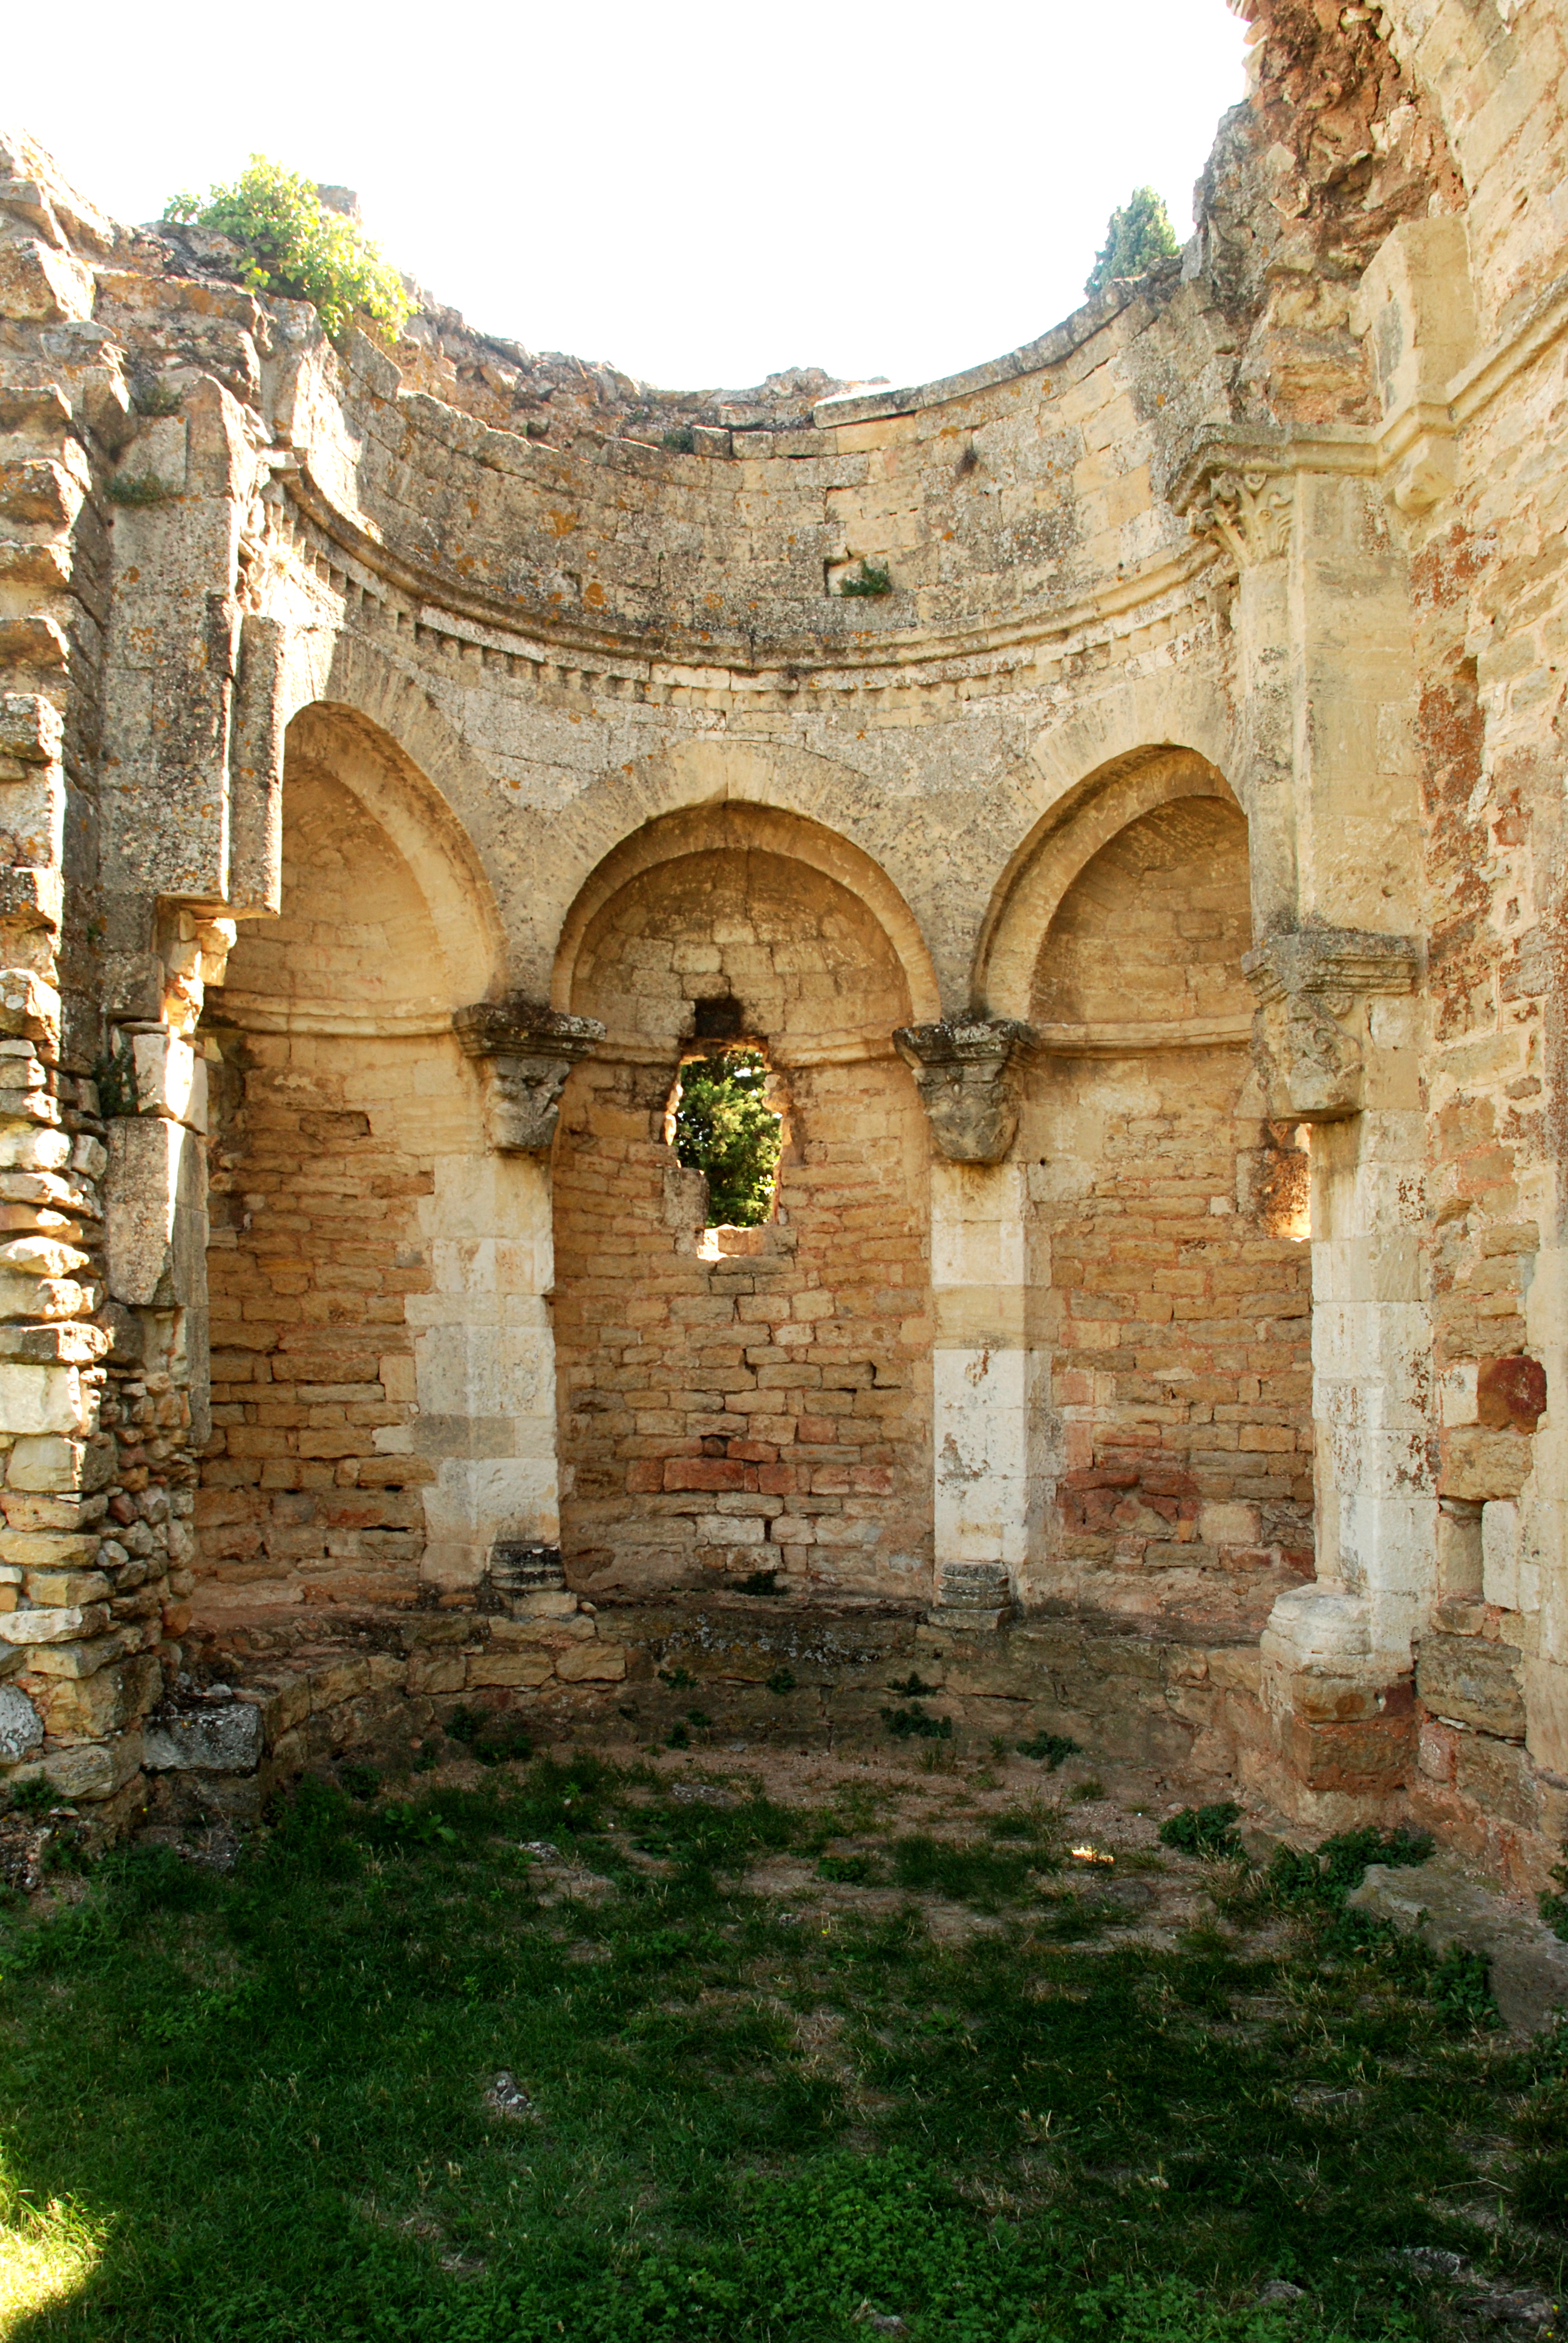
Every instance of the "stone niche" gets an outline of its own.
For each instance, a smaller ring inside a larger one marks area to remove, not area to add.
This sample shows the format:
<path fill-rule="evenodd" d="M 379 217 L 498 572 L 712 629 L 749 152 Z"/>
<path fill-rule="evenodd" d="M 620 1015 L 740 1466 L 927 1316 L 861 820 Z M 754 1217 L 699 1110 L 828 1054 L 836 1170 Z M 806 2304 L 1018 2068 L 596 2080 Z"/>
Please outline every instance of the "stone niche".
<path fill-rule="evenodd" d="M 1241 967 L 1251 936 L 1245 820 L 1229 803 L 1193 797 L 1140 817 L 1102 846 L 1064 891 L 1040 952 L 1030 1013 L 1040 1042 L 1031 1061 L 1017 1151 L 1033 1166 L 1035 1320 L 1050 1361 L 1050 1495 L 1035 1581 L 1039 1594 L 1100 1612 L 1256 1634 L 1277 1594 L 1311 1571 L 1312 1555 L 1309 1247 L 1272 1232 L 1254 1172 L 1269 1140 L 1249 1052 L 1251 1001 Z"/>
<path fill-rule="evenodd" d="M 632 878 L 601 904 L 583 931 L 569 976 L 572 1011 L 602 1021 L 607 1038 L 568 1082 L 555 1160 L 557 1307 L 565 1566 L 573 1584 L 593 1592 L 747 1582 L 929 1599 L 930 1554 L 930 1363 L 922 1332 L 929 1299 L 926 1119 L 889 1036 L 910 1017 L 910 989 L 888 936 L 863 902 L 834 880 L 786 854 L 721 847 L 683 853 Z M 680 1058 L 719 1046 L 741 1038 L 765 1050 L 786 1131 L 774 1222 L 722 1252 L 700 1242 L 701 1182 L 678 1168 L 664 1133 Z M 699 1036 L 699 1004 L 735 1004 L 721 1037 Z"/>

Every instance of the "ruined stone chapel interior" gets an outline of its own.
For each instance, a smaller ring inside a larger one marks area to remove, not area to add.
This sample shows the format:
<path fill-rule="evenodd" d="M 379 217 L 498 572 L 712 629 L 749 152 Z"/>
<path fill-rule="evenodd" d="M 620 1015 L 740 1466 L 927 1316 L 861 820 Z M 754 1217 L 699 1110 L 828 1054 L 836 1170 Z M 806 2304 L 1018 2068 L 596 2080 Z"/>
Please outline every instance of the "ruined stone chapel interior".
<path fill-rule="evenodd" d="M 1565 1346 L 1568 167 L 1563 16 L 1544 0 L 1249 0 L 1250 94 L 1220 125 L 1189 246 L 1019 348 L 943 381 L 865 389 L 797 372 L 741 395 L 676 394 L 498 340 L 429 305 L 392 341 L 246 287 L 201 228 L 116 225 L 19 136 L 0 180 L 1 855 L 0 1783 L 42 1776 L 116 1831 L 175 1775 L 235 1801 L 400 1715 L 465 1699 L 559 1730 L 658 1726 L 678 1658 L 727 1732 L 802 1731 L 768 1688 L 784 1658 L 812 1686 L 809 1730 L 842 1745 L 873 1729 L 890 1662 L 926 1679 L 963 1735 L 1057 1730 L 1320 1826 L 1412 1817 L 1520 1887 L 1541 1884 L 1568 1825 L 1568 1350 Z M 729 1049 L 755 1058 L 779 1155 L 763 1215 L 725 1223 L 673 1137 L 685 1067 Z"/>

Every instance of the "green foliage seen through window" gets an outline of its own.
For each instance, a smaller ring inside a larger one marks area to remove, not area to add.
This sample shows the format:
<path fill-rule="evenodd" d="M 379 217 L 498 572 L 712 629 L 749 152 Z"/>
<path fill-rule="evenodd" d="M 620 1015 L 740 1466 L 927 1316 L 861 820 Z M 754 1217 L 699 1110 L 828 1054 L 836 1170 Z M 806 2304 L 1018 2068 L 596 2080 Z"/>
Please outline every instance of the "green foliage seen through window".
<path fill-rule="evenodd" d="M 215 185 L 205 198 L 185 192 L 170 198 L 164 215 L 169 221 L 196 225 L 228 237 L 249 257 L 243 279 L 256 290 L 309 301 L 317 307 L 326 332 L 335 339 L 356 313 L 368 317 L 396 337 L 414 307 L 397 272 L 352 220 L 326 207 L 310 180 L 256 154 L 245 171 L 232 186 Z"/>
<path fill-rule="evenodd" d="M 709 1225 L 756 1226 L 770 1218 L 781 1140 L 780 1119 L 765 1104 L 766 1066 L 758 1051 L 735 1049 L 689 1062 L 682 1070 L 680 1092 L 676 1112 L 675 1145 L 681 1164 L 705 1172 L 709 1185 Z"/>
<path fill-rule="evenodd" d="M 1109 221 L 1105 244 L 1098 255 L 1084 288 L 1088 297 L 1096 295 L 1114 280 L 1141 276 L 1159 259 L 1174 256 L 1181 250 L 1161 197 L 1150 186 L 1136 188 L 1125 205 L 1113 211 Z"/>

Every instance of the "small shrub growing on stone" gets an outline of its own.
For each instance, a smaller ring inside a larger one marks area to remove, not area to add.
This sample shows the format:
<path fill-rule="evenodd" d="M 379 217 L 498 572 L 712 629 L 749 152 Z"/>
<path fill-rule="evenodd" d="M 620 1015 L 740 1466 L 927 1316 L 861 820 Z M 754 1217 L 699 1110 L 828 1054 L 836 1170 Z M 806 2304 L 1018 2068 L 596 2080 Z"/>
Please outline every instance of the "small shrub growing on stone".
<path fill-rule="evenodd" d="M 155 507 L 173 499 L 178 492 L 153 475 L 136 475 L 116 474 L 106 483 L 106 492 L 111 501 L 124 508 L 141 508 Z"/>
<path fill-rule="evenodd" d="M 662 436 L 662 446 L 669 451 L 689 454 L 695 452 L 695 435 L 692 426 L 684 426 L 667 430 Z"/>
<path fill-rule="evenodd" d="M 891 1681 L 887 1688 L 890 1691 L 912 1698 L 919 1698 L 934 1694 L 940 1687 L 924 1682 L 916 1672 L 912 1672 L 907 1679 Z"/>
<path fill-rule="evenodd" d="M 184 396 L 178 386 L 161 377 L 143 377 L 132 386 L 132 404 L 139 415 L 150 418 L 167 417 L 180 412 Z"/>
<path fill-rule="evenodd" d="M 797 1688 L 797 1682 L 790 1671 L 786 1667 L 775 1671 L 767 1681 L 767 1689 L 777 1695 L 784 1696 Z"/>
<path fill-rule="evenodd" d="M 1041 1731 L 1028 1740 L 1016 1745 L 1019 1754 L 1030 1759 L 1043 1763 L 1049 1771 L 1054 1773 L 1067 1757 L 1081 1754 L 1080 1745 L 1070 1737 Z"/>
<path fill-rule="evenodd" d="M 255 154 L 233 185 L 214 185 L 205 198 L 185 192 L 171 197 L 164 215 L 168 221 L 196 225 L 229 239 L 243 256 L 236 274 L 255 290 L 308 301 L 316 307 L 325 332 L 336 340 L 355 315 L 364 316 L 397 337 L 414 307 L 397 273 L 352 220 L 326 207 L 311 181 Z"/>
<path fill-rule="evenodd" d="M 951 1740 L 953 1730 L 950 1716 L 935 1718 L 916 1704 L 908 1708 L 882 1709 L 880 1714 L 891 1735 L 900 1739 L 912 1737 L 934 1740 Z"/>
<path fill-rule="evenodd" d="M 894 590 L 890 570 L 884 566 L 862 559 L 858 572 L 848 575 L 840 581 L 839 593 L 844 598 L 876 598 L 890 594 Z"/>
<path fill-rule="evenodd" d="M 1540 1916 L 1561 1939 L 1568 1940 L 1568 1859 L 1552 1868 L 1551 1876 L 1556 1884 L 1556 1891 L 1543 1891 L 1538 1898 Z"/>

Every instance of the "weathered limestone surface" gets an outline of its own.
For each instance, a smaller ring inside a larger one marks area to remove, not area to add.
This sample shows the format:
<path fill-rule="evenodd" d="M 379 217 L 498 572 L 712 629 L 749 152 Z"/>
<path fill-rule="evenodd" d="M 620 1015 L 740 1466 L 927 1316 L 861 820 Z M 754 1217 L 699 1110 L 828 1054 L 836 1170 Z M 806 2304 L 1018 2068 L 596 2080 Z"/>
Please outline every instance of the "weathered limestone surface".
<path fill-rule="evenodd" d="M 664 1659 L 819 1635 L 822 1730 L 875 1724 L 881 1676 L 926 1671 L 968 1730 L 1023 1717 L 1274 1797 L 1311 1822 L 1414 1811 L 1517 1885 L 1540 1881 L 1568 1819 L 1568 1489 L 1563 768 L 1568 236 L 1563 24 L 1551 2 L 1250 0 L 1251 90 L 1219 129 L 1189 250 L 1014 352 L 940 383 L 863 391 L 800 371 L 744 394 L 666 394 L 420 313 L 394 348 L 234 284 L 199 234 L 107 221 L 23 137 L 0 170 L 0 1766 L 96 1805 L 107 1830 L 208 1726 L 205 1687 L 230 1682 L 262 1718 L 261 1768 L 225 1795 L 459 1695 L 555 1718 L 648 1699 Z M 760 1050 L 786 1141 L 772 1222 L 719 1232 L 668 1142 L 678 1067 L 719 1036 Z M 889 571 L 887 596 L 838 590 L 867 561 Z"/>

